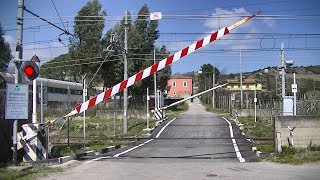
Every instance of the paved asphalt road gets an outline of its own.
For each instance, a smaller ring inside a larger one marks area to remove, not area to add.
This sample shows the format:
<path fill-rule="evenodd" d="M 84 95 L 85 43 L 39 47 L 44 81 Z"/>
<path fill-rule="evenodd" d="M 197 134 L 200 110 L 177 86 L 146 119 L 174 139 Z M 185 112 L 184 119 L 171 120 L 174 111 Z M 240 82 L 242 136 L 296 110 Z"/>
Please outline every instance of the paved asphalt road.
<path fill-rule="evenodd" d="M 258 159 L 251 150 L 250 144 L 241 136 L 237 127 L 229 126 L 228 122 L 220 116 L 215 115 L 206 111 L 197 98 L 193 103 L 189 103 L 189 110 L 172 121 L 168 120 L 169 125 L 162 131 L 158 137 L 157 136 L 163 128 L 160 127 L 152 134 L 155 139 L 142 146 L 127 153 L 121 155 L 118 157 L 145 158 L 185 158 L 218 159 L 223 159 L 223 161 L 237 162 L 247 160 L 249 161 Z M 230 133 L 230 127 L 232 127 L 235 138 L 234 140 L 236 144 L 232 141 Z M 240 149 L 240 153 L 236 154 L 234 145 Z M 161 125 L 165 126 L 166 124 Z"/>
<path fill-rule="evenodd" d="M 249 143 L 241 136 L 237 127 L 227 120 L 213 114 L 205 111 L 197 99 L 194 103 L 189 103 L 189 110 L 173 120 L 169 120 L 161 124 L 154 132 L 150 140 L 138 142 L 134 146 L 119 150 L 105 156 L 92 160 L 85 161 L 76 167 L 70 168 L 62 173 L 44 177 L 44 179 L 114 179 L 208 179 L 212 178 L 231 179 L 319 179 L 320 175 L 320 164 L 311 164 L 299 166 L 284 165 L 262 162 L 256 162 L 258 159 L 251 150 Z"/>

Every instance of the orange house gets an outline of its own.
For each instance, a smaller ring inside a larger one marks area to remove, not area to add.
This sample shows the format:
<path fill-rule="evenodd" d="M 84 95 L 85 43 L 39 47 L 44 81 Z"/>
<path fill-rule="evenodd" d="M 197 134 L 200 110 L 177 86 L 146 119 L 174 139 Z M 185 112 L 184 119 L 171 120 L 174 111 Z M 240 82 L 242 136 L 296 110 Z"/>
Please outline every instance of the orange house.
<path fill-rule="evenodd" d="M 193 88 L 192 79 L 191 77 L 176 75 L 178 76 L 173 76 L 168 80 L 167 85 L 169 88 L 169 90 L 167 96 L 170 98 L 183 98 L 191 96 L 192 92 L 192 86 Z"/>

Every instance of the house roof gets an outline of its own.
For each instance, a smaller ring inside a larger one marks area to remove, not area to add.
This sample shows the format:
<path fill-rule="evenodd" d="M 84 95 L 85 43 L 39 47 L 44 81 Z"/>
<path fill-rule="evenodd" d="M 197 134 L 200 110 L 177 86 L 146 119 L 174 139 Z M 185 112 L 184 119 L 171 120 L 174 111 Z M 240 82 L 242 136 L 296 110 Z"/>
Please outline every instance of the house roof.
<path fill-rule="evenodd" d="M 174 75 L 169 78 L 171 79 L 192 79 L 192 77 L 185 76 L 179 75 Z"/>

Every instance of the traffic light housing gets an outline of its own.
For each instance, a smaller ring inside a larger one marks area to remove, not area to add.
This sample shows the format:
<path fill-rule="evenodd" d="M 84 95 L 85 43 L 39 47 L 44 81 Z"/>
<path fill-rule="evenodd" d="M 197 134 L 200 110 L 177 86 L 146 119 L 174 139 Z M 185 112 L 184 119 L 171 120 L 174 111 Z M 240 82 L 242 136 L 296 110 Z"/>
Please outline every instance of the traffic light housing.
<path fill-rule="evenodd" d="M 39 74 L 39 68 L 38 66 L 35 62 L 31 61 L 27 61 L 25 62 L 24 62 L 20 69 L 21 74 L 24 76 L 27 81 L 31 81 L 37 78 Z"/>

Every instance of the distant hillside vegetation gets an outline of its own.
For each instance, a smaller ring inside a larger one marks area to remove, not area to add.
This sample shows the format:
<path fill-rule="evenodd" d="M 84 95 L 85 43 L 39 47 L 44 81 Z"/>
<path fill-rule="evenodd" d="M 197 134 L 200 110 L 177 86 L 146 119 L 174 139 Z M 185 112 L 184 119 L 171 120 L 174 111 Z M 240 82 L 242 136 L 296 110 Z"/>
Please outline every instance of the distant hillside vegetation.
<path fill-rule="evenodd" d="M 293 82 L 293 73 L 296 73 L 296 77 L 298 86 L 300 93 L 304 93 L 315 90 L 320 92 L 320 65 L 311 65 L 313 66 L 302 67 L 304 66 L 296 67 L 288 67 L 286 70 L 287 87 L 291 86 Z M 275 84 L 276 86 L 276 80 L 278 72 L 278 68 L 276 66 L 272 67 L 268 67 L 263 69 L 259 69 L 251 72 L 243 72 L 243 79 L 254 78 L 257 82 L 262 83 L 263 89 L 272 90 L 276 89 Z M 219 81 L 220 84 L 224 82 L 228 79 L 239 79 L 240 73 L 231 73 L 229 74 L 221 74 Z M 188 76 L 194 78 L 194 85 L 197 86 L 197 73 L 193 72 L 187 72 L 185 73 L 180 73 L 180 75 Z M 288 88 L 288 94 L 292 91 Z"/>

